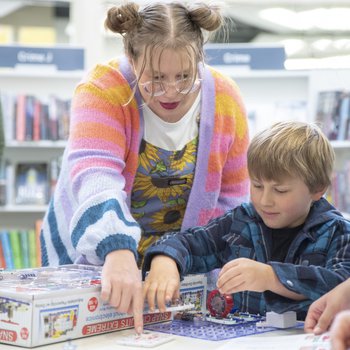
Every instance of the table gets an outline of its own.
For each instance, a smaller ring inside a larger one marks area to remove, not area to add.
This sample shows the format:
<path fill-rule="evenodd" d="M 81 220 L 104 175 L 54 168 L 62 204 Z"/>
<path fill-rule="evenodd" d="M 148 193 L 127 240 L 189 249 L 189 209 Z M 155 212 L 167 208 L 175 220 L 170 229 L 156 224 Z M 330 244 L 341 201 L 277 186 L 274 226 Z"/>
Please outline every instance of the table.
<path fill-rule="evenodd" d="M 127 330 L 114 332 L 77 339 L 72 340 L 72 344 L 76 345 L 76 350 L 122 350 L 143 349 L 139 347 L 128 347 L 116 344 L 117 337 L 130 334 L 133 334 L 133 330 L 129 329 Z M 217 349 L 221 346 L 229 342 L 231 340 L 217 341 L 209 341 L 187 337 L 175 336 L 175 339 L 167 343 L 158 346 L 150 349 L 161 350 L 188 350 L 186 349 L 208 350 Z M 260 337 L 268 337 L 286 335 L 302 334 L 304 330 L 300 329 L 293 329 L 279 330 L 245 337 L 243 338 Z M 40 346 L 32 349 L 43 350 L 63 350 L 66 342 L 62 342 L 49 345 Z M 7 350 L 30 349 L 6 344 L 0 344 L 0 350 Z M 236 346 L 234 350 L 240 350 Z"/>

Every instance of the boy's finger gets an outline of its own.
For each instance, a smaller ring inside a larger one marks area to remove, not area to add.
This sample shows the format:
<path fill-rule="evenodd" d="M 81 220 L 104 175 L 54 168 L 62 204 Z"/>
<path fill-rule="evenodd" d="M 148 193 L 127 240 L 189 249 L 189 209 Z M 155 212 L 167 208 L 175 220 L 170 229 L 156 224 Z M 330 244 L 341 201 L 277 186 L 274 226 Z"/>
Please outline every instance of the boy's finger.
<path fill-rule="evenodd" d="M 165 294 L 165 298 L 166 302 L 169 302 L 175 299 L 179 299 L 180 294 L 179 289 L 178 283 L 174 282 L 169 282 L 167 286 Z"/>
<path fill-rule="evenodd" d="M 166 285 L 163 283 L 159 285 L 157 291 L 157 303 L 158 307 L 161 312 L 165 312 L 166 310 L 166 301 L 167 303 L 166 296 Z"/>
<path fill-rule="evenodd" d="M 227 283 L 231 280 L 235 278 L 241 274 L 239 270 L 236 271 L 235 269 L 231 268 L 230 270 L 226 271 L 220 275 L 217 281 L 217 287 L 220 288 L 221 288 Z"/>
<path fill-rule="evenodd" d="M 157 289 L 155 284 L 151 285 L 150 283 L 146 291 L 145 298 L 147 297 L 147 301 L 149 308 L 149 309 L 152 313 L 155 309 L 155 301 L 156 291 Z"/>

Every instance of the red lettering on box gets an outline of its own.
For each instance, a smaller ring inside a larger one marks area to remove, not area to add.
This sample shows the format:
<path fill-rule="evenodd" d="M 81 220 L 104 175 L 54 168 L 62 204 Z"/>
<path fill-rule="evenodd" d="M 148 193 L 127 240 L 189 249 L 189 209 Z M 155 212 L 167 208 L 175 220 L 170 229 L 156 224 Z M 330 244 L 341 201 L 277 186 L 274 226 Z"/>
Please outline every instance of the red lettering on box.
<path fill-rule="evenodd" d="M 110 321 L 94 324 L 84 326 L 82 330 L 82 334 L 85 335 L 90 335 L 102 333 L 115 330 L 119 328 L 119 322 L 117 322 L 121 320 L 113 320 L 115 321 Z"/>
<path fill-rule="evenodd" d="M 82 330 L 82 334 L 85 336 L 103 333 L 121 329 L 130 328 L 134 326 L 134 321 L 133 317 L 128 317 L 122 319 L 103 322 L 93 324 L 85 325 Z M 166 313 L 147 314 L 143 316 L 144 323 L 152 323 L 164 321 L 171 319 L 171 312 L 164 312 Z"/>
<path fill-rule="evenodd" d="M 2 341 L 15 342 L 17 339 L 17 333 L 14 331 L 10 330 L 0 329 L 0 341 Z"/>

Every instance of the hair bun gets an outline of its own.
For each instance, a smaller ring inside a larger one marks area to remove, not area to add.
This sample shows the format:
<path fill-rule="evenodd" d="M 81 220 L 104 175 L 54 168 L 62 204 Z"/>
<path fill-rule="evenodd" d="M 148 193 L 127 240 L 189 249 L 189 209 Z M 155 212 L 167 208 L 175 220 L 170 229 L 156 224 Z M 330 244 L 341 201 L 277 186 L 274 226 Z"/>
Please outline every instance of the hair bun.
<path fill-rule="evenodd" d="M 109 9 L 107 13 L 107 17 L 105 21 L 105 27 L 112 31 L 116 33 L 123 34 L 127 33 L 131 31 L 140 25 L 141 21 L 141 17 L 138 11 L 139 5 L 132 3 L 127 4 L 119 7 L 115 6 Z"/>
<path fill-rule="evenodd" d="M 217 29 L 221 26 L 223 22 L 223 18 L 220 12 L 219 6 L 213 5 L 202 4 L 198 4 L 193 6 L 193 8 L 189 10 L 189 16 L 193 23 L 197 24 L 201 28 L 208 31 L 213 31 Z"/>

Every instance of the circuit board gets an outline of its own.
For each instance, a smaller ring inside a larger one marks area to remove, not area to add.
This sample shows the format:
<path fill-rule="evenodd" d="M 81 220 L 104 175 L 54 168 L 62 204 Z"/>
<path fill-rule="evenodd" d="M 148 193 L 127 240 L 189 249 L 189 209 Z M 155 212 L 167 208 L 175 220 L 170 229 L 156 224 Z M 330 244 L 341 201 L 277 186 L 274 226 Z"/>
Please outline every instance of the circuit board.
<path fill-rule="evenodd" d="M 276 331 L 276 327 L 257 327 L 256 325 L 259 321 L 265 319 L 257 315 L 256 320 L 252 321 L 251 320 L 245 321 L 243 320 L 233 324 L 228 324 L 217 322 L 208 321 L 207 319 L 201 320 L 187 320 L 175 319 L 170 322 L 154 324 L 143 327 L 148 330 L 195 338 L 214 341 L 218 341 L 246 336 L 274 331 Z M 298 323 L 296 327 L 303 327 L 303 323 Z"/>

